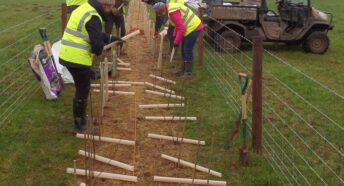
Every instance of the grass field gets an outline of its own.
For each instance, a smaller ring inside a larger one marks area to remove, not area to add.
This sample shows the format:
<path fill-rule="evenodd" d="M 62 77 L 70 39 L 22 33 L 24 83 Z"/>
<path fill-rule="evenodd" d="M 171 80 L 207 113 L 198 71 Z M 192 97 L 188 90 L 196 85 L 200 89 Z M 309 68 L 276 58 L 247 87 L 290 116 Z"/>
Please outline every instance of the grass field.
<path fill-rule="evenodd" d="M 72 127 L 71 102 L 74 87 L 67 86 L 60 100 L 53 102 L 44 101 L 40 88 L 36 85 L 22 94 L 28 97 L 23 108 L 13 114 L 11 121 L 0 121 L 0 185 L 65 185 L 71 182 L 72 177 L 65 174 L 65 169 L 77 155 L 75 151 L 81 145 L 80 141 L 66 133 Z M 187 84 L 177 87 L 177 91 L 190 96 L 190 114 L 198 116 L 200 124 L 192 124 L 187 129 L 188 136 L 207 140 L 212 144 L 201 150 L 198 162 L 204 165 L 211 165 L 216 170 L 223 172 L 227 181 L 232 185 L 277 185 L 281 183 L 278 171 L 274 171 L 262 155 L 256 155 L 250 152 L 250 165 L 246 168 L 237 165 L 238 155 L 237 149 L 242 141 L 239 135 L 229 149 L 225 147 L 226 137 L 238 116 L 232 109 L 233 103 L 223 98 L 222 93 L 211 74 L 205 66 L 195 66 L 195 78 Z M 1 77 L 7 76 L 9 72 L 21 65 L 19 73 L 9 75 L 5 82 L 0 82 L 0 92 L 16 78 L 21 77 L 6 93 L 0 95 L 0 104 L 12 95 L 11 102 L 22 92 L 23 88 L 17 89 L 23 85 L 30 85 L 33 78 L 29 68 L 25 65 L 27 56 L 34 44 L 41 42 L 36 28 L 56 21 L 47 31 L 52 41 L 57 39 L 60 33 L 59 23 L 58 6 L 62 1 L 50 0 L 18 0 L 0 3 L 0 18 L 2 23 L 0 27 L 0 73 Z M 335 29 L 330 32 L 331 45 L 329 51 L 323 55 L 316 55 L 303 53 L 302 48 L 295 46 L 290 47 L 282 44 L 265 44 L 267 49 L 302 71 L 344 96 L 344 58 L 343 53 L 344 25 L 340 22 L 344 19 L 343 6 L 339 0 L 331 0 L 325 1 L 317 0 L 312 3 L 316 8 L 333 13 Z M 281 79 L 288 85 L 292 87 L 306 99 L 327 114 L 342 126 L 344 125 L 343 100 L 337 98 L 306 78 L 270 56 L 266 56 L 264 68 Z M 335 129 L 332 125 L 326 126 L 324 118 L 318 114 L 314 114 L 308 106 L 294 97 L 272 81 L 265 81 L 277 92 L 292 105 L 324 134 L 342 150 L 344 146 L 343 132 Z M 326 153 L 327 145 L 315 135 L 305 127 L 299 126 L 300 120 L 287 111 L 271 94 L 265 94 L 264 99 L 273 101 L 266 103 L 274 106 L 290 125 L 304 134 L 305 139 L 311 141 L 315 149 L 320 140 L 317 152 L 333 160 L 330 165 L 337 168 L 343 178 L 343 165 L 336 165 L 344 160 L 340 157 L 334 156 L 330 151 Z M 10 30 L 6 29 L 47 12 L 51 14 L 31 24 L 15 27 Z M 236 73 L 228 71 L 226 78 L 232 79 L 230 85 L 236 87 L 231 90 L 237 99 L 240 93 L 235 94 L 239 86 L 235 81 Z M 311 153 L 304 149 L 303 153 L 308 160 L 320 165 Z M 331 174 L 326 174 L 325 168 L 320 167 L 318 171 L 328 176 L 329 182 L 333 185 L 339 185 L 331 181 Z M 3 65 L 11 57 L 27 48 L 29 49 L 12 61 Z M 213 54 L 226 59 L 232 57 L 216 53 L 210 49 L 206 59 Z M 237 58 L 242 59 L 244 66 L 250 67 L 250 63 L 240 54 Z M 284 144 L 275 132 L 271 134 L 280 144 Z M 312 177 L 312 184 L 319 185 L 309 172 L 305 172 L 306 176 Z M 15 46 L 4 49 L 2 48 L 15 41 L 19 41 Z M 210 60 L 214 66 L 221 67 L 219 61 Z M 0 113 L 10 106 L 10 102 L 0 108 Z M 243 69 L 233 62 L 232 67 L 238 71 Z M 267 108 L 264 113 L 268 116 L 273 115 Z M 274 131 L 273 126 L 267 126 L 266 131 Z M 301 164 L 298 158 L 293 156 L 295 162 Z M 285 150 L 292 152 L 291 148 L 286 145 Z M 293 138 L 292 142 L 298 145 L 298 140 Z M 266 140 L 272 143 L 270 138 L 265 134 Z M 22 40 L 27 34 L 33 34 Z M 283 154 L 275 154 L 283 158 Z M 228 70 L 225 65 L 222 70 Z M 283 134 L 290 134 L 282 130 Z M 272 120 L 277 119 L 271 116 Z"/>

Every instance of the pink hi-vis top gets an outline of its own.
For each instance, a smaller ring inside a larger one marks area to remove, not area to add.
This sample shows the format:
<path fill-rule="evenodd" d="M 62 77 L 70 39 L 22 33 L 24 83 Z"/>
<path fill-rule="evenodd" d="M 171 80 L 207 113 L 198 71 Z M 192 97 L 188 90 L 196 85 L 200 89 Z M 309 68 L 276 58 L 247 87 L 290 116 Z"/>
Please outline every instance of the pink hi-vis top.
<path fill-rule="evenodd" d="M 173 35 L 175 36 L 174 45 L 180 45 L 180 44 L 183 40 L 185 32 L 186 32 L 186 28 L 181 14 L 180 10 L 174 12 L 171 12 L 169 15 L 170 18 L 173 23 L 174 23 L 175 27 Z M 204 25 L 201 23 L 195 30 L 195 31 L 199 31 L 204 29 Z M 166 4 L 166 12 L 168 15 L 168 4 Z"/>

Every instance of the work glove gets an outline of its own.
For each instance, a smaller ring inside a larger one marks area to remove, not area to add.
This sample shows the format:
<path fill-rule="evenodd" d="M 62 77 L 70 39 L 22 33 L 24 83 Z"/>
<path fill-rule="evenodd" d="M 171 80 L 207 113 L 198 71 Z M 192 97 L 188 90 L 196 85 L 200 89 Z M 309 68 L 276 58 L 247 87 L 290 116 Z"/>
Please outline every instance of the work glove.
<path fill-rule="evenodd" d="M 125 42 L 120 38 L 115 36 L 111 36 L 111 43 L 117 41 L 119 45 L 120 44 Z"/>
<path fill-rule="evenodd" d="M 158 38 L 159 32 L 154 32 L 153 39 Z"/>

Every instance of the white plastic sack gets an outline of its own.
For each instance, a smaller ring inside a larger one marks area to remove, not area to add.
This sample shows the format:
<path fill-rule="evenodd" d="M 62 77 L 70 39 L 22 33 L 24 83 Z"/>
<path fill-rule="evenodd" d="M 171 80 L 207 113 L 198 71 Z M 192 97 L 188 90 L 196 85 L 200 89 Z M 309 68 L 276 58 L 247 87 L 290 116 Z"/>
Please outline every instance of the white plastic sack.
<path fill-rule="evenodd" d="M 59 57 L 61 41 L 56 41 L 52 46 L 52 51 L 56 64 L 58 72 L 60 73 L 64 82 L 64 83 L 68 84 L 69 83 L 74 83 L 73 77 L 71 75 L 67 68 L 59 63 Z"/>

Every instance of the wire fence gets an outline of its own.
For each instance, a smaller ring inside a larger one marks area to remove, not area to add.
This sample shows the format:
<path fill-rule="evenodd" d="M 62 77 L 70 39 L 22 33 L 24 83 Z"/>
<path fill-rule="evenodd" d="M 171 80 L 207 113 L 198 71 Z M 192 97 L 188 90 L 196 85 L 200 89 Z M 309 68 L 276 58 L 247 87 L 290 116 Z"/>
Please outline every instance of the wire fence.
<path fill-rule="evenodd" d="M 57 11 L 52 13 L 46 13 L 36 16 L 18 24 L 9 27 L 0 31 L 0 117 L 1 115 L 0 124 L 0 129 L 4 128 L 6 124 L 10 124 L 22 108 L 29 102 L 30 98 L 40 93 L 39 83 L 35 79 L 28 63 L 28 58 L 34 46 L 42 42 L 38 32 L 39 28 L 43 27 L 47 28 L 48 34 L 50 34 L 50 40 L 55 41 L 60 37 L 59 28 L 59 21 Z"/>
<path fill-rule="evenodd" d="M 299 68 L 269 51 L 264 50 L 263 105 L 263 156 L 280 179 L 281 183 L 287 185 L 311 185 L 315 184 L 328 185 L 339 185 L 344 184 L 344 145 L 343 140 L 344 124 L 342 118 L 342 108 L 344 108 L 344 98 L 343 94 L 308 74 Z M 13 120 L 16 113 L 25 106 L 30 98 L 39 92 L 38 84 L 34 78 L 27 62 L 28 55 L 35 44 L 42 43 L 37 30 L 41 27 L 46 27 L 52 41 L 60 37 L 59 28 L 59 22 L 57 18 L 47 19 L 41 23 L 36 21 L 51 14 L 42 14 L 0 31 L 0 121 L 0 129 Z M 250 53 L 252 49 L 252 42 L 243 36 L 239 35 L 243 44 L 243 48 L 235 48 L 235 53 L 226 52 L 228 46 L 233 46 L 232 42 L 226 38 L 225 32 L 239 34 L 219 22 L 224 28 L 220 32 L 209 27 L 205 28 L 204 45 L 205 67 L 228 104 L 231 112 L 235 116 L 241 113 L 241 103 L 240 88 L 238 84 L 238 72 L 244 72 L 251 75 L 252 57 Z M 18 32 L 25 27 L 26 31 L 13 39 L 3 38 L 6 34 L 14 31 Z M 195 162 L 199 161 L 197 154 Z M 249 116 L 253 115 L 249 109 Z M 250 129 L 253 123 L 249 122 Z"/>
<path fill-rule="evenodd" d="M 264 49 L 263 83 L 263 155 L 274 171 L 279 176 L 281 183 L 288 185 L 312 185 L 316 184 L 327 185 L 339 185 L 343 184 L 344 173 L 343 169 L 344 161 L 344 149 L 343 138 L 344 126 L 341 109 L 344 105 L 343 95 L 329 85 L 323 83 L 287 61 L 279 57 L 270 51 Z M 236 115 L 241 112 L 241 103 L 240 88 L 238 82 L 238 73 L 242 72 L 252 75 L 252 41 L 246 38 L 220 22 L 210 17 L 212 21 L 220 25 L 223 29 L 215 30 L 211 27 L 206 27 L 204 38 L 204 47 L 205 67 L 213 79 L 225 100 L 230 103 L 231 112 Z M 227 36 L 232 34 L 239 37 L 242 44 L 240 48 Z M 249 122 L 249 128 L 252 129 L 252 122 Z M 252 116 L 250 109 L 247 113 Z"/>

